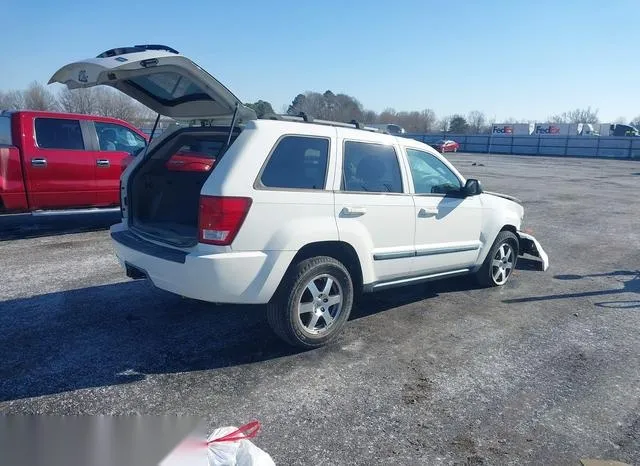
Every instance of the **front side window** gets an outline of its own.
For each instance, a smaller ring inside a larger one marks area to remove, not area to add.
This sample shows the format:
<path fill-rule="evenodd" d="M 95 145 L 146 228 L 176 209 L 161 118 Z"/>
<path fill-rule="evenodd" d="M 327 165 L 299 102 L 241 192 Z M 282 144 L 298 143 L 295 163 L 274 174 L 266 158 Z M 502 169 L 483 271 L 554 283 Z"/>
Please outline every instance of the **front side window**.
<path fill-rule="evenodd" d="M 85 147 L 79 120 L 65 119 L 43 118 L 36 118 L 35 122 L 36 140 L 39 147 L 45 149 L 78 150 L 84 150 Z"/>
<path fill-rule="evenodd" d="M 431 154 L 418 150 L 406 148 L 406 150 L 416 194 L 446 194 L 460 191 L 461 187 L 460 179 L 441 161 Z"/>
<path fill-rule="evenodd" d="M 125 127 L 117 124 L 95 122 L 95 126 L 101 151 L 116 151 L 127 152 L 132 155 L 136 155 L 145 147 L 146 143 L 142 137 Z"/>
<path fill-rule="evenodd" d="M 342 189 L 349 192 L 402 193 L 403 189 L 400 167 L 396 153 L 393 146 L 351 141 L 346 141 L 344 145 L 343 178 Z"/>
<path fill-rule="evenodd" d="M 281 139 L 275 148 L 261 176 L 260 181 L 264 187 L 290 189 L 324 189 L 325 185 L 328 159 L 329 139 L 298 136 L 286 136 Z"/>

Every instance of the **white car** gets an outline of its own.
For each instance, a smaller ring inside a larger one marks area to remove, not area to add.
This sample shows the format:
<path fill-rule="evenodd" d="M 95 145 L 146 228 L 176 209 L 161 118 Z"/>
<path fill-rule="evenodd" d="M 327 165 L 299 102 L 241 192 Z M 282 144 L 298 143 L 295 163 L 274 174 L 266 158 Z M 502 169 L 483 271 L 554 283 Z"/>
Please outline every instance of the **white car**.
<path fill-rule="evenodd" d="M 349 124 L 313 121 L 308 117 L 261 120 L 213 77 L 184 56 L 168 48 L 140 46 L 109 51 L 96 58 L 69 64 L 55 73 L 51 80 L 75 88 L 109 84 L 165 116 L 199 122 L 199 126 L 177 125 L 151 143 L 146 154 L 138 155 L 123 174 L 121 192 L 122 222 L 110 228 L 115 251 L 128 276 L 149 279 L 157 287 L 190 298 L 219 303 L 267 304 L 268 319 L 275 332 L 288 343 L 307 348 L 321 346 L 335 338 L 348 320 L 355 294 L 472 273 L 483 286 L 503 286 L 513 273 L 518 256 L 527 253 L 538 257 L 546 271 L 549 259 L 535 238 L 522 232 L 523 206 L 511 197 L 483 192 L 478 180 L 464 178 L 446 159 L 426 144 Z"/>

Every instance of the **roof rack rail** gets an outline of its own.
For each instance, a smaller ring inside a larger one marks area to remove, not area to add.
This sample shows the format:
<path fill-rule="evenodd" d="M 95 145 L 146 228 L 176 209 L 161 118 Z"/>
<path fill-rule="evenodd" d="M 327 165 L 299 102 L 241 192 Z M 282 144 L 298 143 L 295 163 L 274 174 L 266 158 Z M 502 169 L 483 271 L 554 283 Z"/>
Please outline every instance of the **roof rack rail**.
<path fill-rule="evenodd" d="M 355 120 L 348 123 L 328 120 L 316 120 L 309 115 L 301 111 L 298 115 L 280 114 L 265 114 L 259 119 L 265 119 L 286 121 L 310 123 L 322 125 L 359 129 L 367 131 L 388 134 L 388 132 L 380 130 L 379 128 L 369 127 Z"/>
<path fill-rule="evenodd" d="M 304 112 L 300 112 L 298 116 L 302 118 L 306 122 L 312 122 L 315 120 L 310 116 L 308 115 Z"/>
<path fill-rule="evenodd" d="M 147 44 L 143 45 L 136 45 L 128 47 L 123 47 L 110 49 L 100 54 L 95 58 L 105 58 L 112 57 L 120 55 L 132 53 L 143 52 L 149 50 L 162 50 L 170 52 L 170 53 L 179 54 L 178 51 L 168 46 L 159 44 Z"/>

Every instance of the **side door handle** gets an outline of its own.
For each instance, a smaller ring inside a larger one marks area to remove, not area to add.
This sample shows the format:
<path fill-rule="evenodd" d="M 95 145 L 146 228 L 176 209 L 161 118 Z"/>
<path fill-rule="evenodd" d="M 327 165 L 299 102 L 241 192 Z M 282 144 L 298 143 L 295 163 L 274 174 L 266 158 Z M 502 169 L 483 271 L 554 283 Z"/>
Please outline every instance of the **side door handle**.
<path fill-rule="evenodd" d="M 47 160 L 44 158 L 32 158 L 31 161 L 31 165 L 35 167 L 46 167 L 47 165 Z"/>
<path fill-rule="evenodd" d="M 362 207 L 344 207 L 341 212 L 342 217 L 343 216 L 350 217 L 357 217 L 366 214 L 366 208 Z"/>
<path fill-rule="evenodd" d="M 423 218 L 433 216 L 438 214 L 438 209 L 436 208 L 421 208 L 418 213 L 418 217 Z"/>
<path fill-rule="evenodd" d="M 109 160 L 103 159 L 99 159 L 97 160 L 96 161 L 96 165 L 99 167 L 109 167 L 110 165 L 110 164 Z"/>

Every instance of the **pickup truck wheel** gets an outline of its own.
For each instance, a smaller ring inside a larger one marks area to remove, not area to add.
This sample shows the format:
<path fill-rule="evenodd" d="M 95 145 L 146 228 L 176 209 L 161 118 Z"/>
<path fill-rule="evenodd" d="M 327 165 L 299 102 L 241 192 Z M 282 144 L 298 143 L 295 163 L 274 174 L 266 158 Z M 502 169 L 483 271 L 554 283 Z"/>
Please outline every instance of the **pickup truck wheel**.
<path fill-rule="evenodd" d="M 516 265 L 518 254 L 518 239 L 511 231 L 502 231 L 498 235 L 493 245 L 482 266 L 476 273 L 476 278 L 479 284 L 483 286 L 490 287 L 501 286 L 505 284 L 511 276 Z"/>
<path fill-rule="evenodd" d="M 293 267 L 285 278 L 277 296 L 267 309 L 267 317 L 270 325 L 276 334 L 289 344 L 307 349 L 319 347 L 328 343 L 338 335 L 348 319 L 353 304 L 354 292 L 350 274 L 344 265 L 331 257 L 320 256 L 301 261 Z"/>

